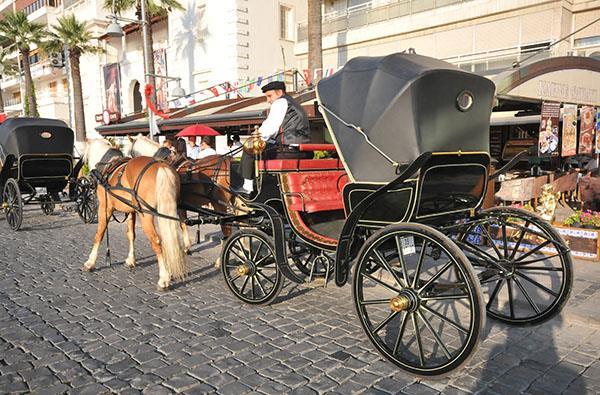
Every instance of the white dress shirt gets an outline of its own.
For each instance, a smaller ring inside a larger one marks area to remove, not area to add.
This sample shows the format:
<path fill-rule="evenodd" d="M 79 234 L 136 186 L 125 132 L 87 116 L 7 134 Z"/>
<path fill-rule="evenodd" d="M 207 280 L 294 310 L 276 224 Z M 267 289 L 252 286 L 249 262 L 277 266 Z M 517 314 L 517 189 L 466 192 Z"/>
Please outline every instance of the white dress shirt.
<path fill-rule="evenodd" d="M 287 111 L 288 104 L 285 98 L 281 97 L 273 102 L 271 105 L 269 113 L 266 120 L 262 124 L 259 129 L 262 138 L 267 141 L 273 141 L 279 132 L 284 119 L 285 115 Z"/>
<path fill-rule="evenodd" d="M 213 148 L 209 147 L 208 148 L 202 149 L 199 153 L 197 159 L 199 159 L 213 155 L 217 155 L 216 151 Z"/>

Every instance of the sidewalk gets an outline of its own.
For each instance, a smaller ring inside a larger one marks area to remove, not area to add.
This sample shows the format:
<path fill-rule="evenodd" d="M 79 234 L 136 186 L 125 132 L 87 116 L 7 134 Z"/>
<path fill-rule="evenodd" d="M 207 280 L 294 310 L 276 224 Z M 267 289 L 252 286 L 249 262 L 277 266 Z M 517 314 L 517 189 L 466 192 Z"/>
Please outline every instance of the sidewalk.
<path fill-rule="evenodd" d="M 587 260 L 575 259 L 573 263 L 574 277 L 573 286 L 570 298 L 562 314 L 566 319 L 600 328 L 600 262 L 588 261 Z"/>

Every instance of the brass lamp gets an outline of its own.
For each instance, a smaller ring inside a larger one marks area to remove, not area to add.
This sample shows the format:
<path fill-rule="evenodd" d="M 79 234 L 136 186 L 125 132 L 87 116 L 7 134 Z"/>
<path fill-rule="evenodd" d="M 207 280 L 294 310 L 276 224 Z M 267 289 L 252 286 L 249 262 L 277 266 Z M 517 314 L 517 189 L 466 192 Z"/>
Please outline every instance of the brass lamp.
<path fill-rule="evenodd" d="M 243 149 L 247 154 L 254 155 L 259 155 L 263 152 L 266 147 L 266 143 L 261 137 L 258 126 L 255 126 L 254 130 L 250 137 L 245 141 L 243 145 Z"/>

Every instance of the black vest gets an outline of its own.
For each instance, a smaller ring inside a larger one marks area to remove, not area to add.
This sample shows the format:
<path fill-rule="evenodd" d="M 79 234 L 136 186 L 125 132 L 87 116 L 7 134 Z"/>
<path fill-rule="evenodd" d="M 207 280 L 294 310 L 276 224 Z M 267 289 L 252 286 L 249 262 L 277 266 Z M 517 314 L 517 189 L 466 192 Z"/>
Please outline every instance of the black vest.
<path fill-rule="evenodd" d="M 277 143 L 286 145 L 293 144 L 310 143 L 311 137 L 308 117 L 303 108 L 288 95 L 285 94 L 281 97 L 286 100 L 288 104 L 285 116 L 280 129 L 280 133 L 278 134 Z"/>

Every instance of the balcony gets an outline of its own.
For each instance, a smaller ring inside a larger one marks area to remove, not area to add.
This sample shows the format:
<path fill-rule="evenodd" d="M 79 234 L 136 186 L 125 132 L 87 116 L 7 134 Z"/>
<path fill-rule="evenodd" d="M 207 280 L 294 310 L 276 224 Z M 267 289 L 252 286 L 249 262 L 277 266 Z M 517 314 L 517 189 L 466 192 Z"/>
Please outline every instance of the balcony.
<path fill-rule="evenodd" d="M 12 0 L 0 0 L 0 13 L 4 13 L 3 12 L 12 10 L 12 6 L 13 2 Z"/>
<path fill-rule="evenodd" d="M 454 4 L 462 3 L 473 0 L 390 0 L 388 4 L 382 5 L 374 5 L 372 1 L 348 8 L 342 11 L 337 11 L 329 13 L 323 15 L 322 32 L 323 36 L 386 21 L 405 16 Z M 297 23 L 297 42 L 306 41 L 308 34 L 306 21 Z"/>
<path fill-rule="evenodd" d="M 37 0 L 32 3 L 24 7 L 23 10 L 30 20 L 39 22 L 43 23 L 48 21 L 46 20 L 42 20 L 47 14 L 49 10 L 54 10 L 61 7 L 61 0 Z"/>
<path fill-rule="evenodd" d="M 20 97 L 15 97 L 17 98 L 12 98 L 4 99 L 4 111 L 8 113 L 17 112 L 21 111 L 22 107 L 22 102 Z"/>

